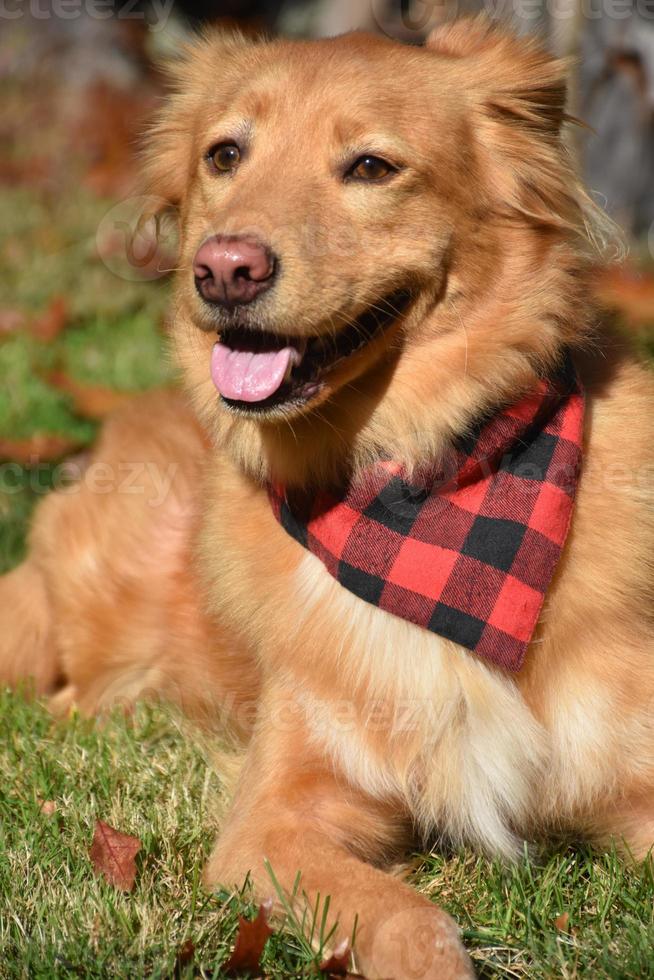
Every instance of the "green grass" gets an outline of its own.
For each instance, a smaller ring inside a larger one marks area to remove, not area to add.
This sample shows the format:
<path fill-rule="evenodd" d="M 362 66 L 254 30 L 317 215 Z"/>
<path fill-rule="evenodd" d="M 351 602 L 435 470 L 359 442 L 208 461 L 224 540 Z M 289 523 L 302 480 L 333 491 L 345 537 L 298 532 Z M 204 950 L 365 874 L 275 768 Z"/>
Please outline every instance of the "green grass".
<path fill-rule="evenodd" d="M 236 933 L 238 913 L 254 913 L 248 896 L 205 892 L 199 877 L 214 836 L 221 806 L 219 781 L 211 765 L 209 744 L 164 707 L 139 706 L 133 715 L 117 713 L 96 723 L 74 716 L 63 722 L 53 721 L 44 706 L 6 691 L 0 697 L 0 978 L 98 977 L 174 977 L 177 952 L 189 938 L 196 947 L 195 960 L 181 975 L 218 977 Z M 453 857 L 425 856 L 418 859 L 412 877 L 417 886 L 456 917 L 479 970 L 484 977 L 644 978 L 654 975 L 653 877 L 651 864 L 638 868 L 625 867 L 614 854 L 599 856 L 582 849 L 563 850 L 542 861 L 531 858 L 509 869 L 465 853 Z M 87 854 L 97 817 L 142 840 L 136 885 L 132 894 L 120 894 L 94 874 Z M 268 942 L 263 965 L 266 977 L 315 976 L 317 959 L 293 926 Z M 559 932 L 554 921 L 563 911 L 569 913 L 571 932 Z M 39 808 L 43 799 L 56 803 L 55 814 L 47 816 Z"/>
<path fill-rule="evenodd" d="M 117 276 L 96 255 L 94 231 L 110 209 L 110 202 L 98 200 L 80 188 L 55 200 L 31 190 L 4 188 L 0 194 L 0 226 L 4 231 L 0 249 L 0 309 L 22 312 L 27 322 L 44 313 L 53 297 L 64 296 L 68 309 L 68 326 L 51 345 L 36 341 L 27 329 L 0 339 L 0 438 L 25 439 L 37 433 L 64 435 L 83 446 L 92 443 L 98 425 L 75 414 L 71 397 L 47 383 L 47 374 L 57 368 L 79 383 L 136 392 L 168 382 L 173 376 L 161 327 L 169 299 L 166 282 L 136 282 Z M 0 458 L 0 574 L 22 558 L 29 515 L 41 496 L 40 487 L 48 487 L 52 467 L 43 467 L 36 492 L 34 474 Z"/>

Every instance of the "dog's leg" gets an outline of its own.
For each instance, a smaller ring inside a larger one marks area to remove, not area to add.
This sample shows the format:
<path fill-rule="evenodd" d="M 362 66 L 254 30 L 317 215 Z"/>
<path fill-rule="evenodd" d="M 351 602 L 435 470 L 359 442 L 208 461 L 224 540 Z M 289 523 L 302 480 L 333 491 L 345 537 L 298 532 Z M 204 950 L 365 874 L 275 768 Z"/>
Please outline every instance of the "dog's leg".
<path fill-rule="evenodd" d="M 603 815 L 598 815 L 589 837 L 603 848 L 614 842 L 617 848 L 639 863 L 654 854 L 654 788 L 648 792 L 642 792 L 624 797 L 616 806 L 612 807 Z"/>
<path fill-rule="evenodd" d="M 299 871 L 301 876 L 296 902 L 309 908 L 329 897 L 330 924 L 339 923 L 330 945 L 348 940 L 355 931 L 354 952 L 358 969 L 368 977 L 422 980 L 451 980 L 473 976 L 471 965 L 458 937 L 457 928 L 448 915 L 398 879 L 372 866 L 388 860 L 392 851 L 406 841 L 407 825 L 400 804 L 371 798 L 338 775 L 312 741 L 290 698 L 278 690 L 263 702 L 260 721 L 228 820 L 207 868 L 205 879 L 210 885 L 240 886 L 249 872 L 259 899 L 277 896 L 269 868 L 286 893 L 291 894 Z"/>
<path fill-rule="evenodd" d="M 14 686 L 20 681 L 25 681 L 32 685 L 36 694 L 50 693 L 54 688 L 60 671 L 60 667 L 52 634 L 52 616 L 44 580 L 39 568 L 35 562 L 29 560 L 0 578 L 0 684 Z"/>
<path fill-rule="evenodd" d="M 13 684 L 33 676 L 38 693 L 51 693 L 57 681 L 62 687 L 51 703 L 54 711 L 63 712 L 73 704 L 86 714 L 148 698 L 173 702 L 209 727 L 229 727 L 238 737 L 248 735 L 258 688 L 258 666 L 248 650 L 215 621 L 204 606 L 202 585 L 195 570 L 194 542 L 198 521 L 202 465 L 206 450 L 204 439 L 183 398 L 172 393 L 154 392 L 135 400 L 109 420 L 94 451 L 74 484 L 46 496 L 35 512 L 30 538 L 30 556 L 24 565 L 0 580 L 0 682 Z"/>

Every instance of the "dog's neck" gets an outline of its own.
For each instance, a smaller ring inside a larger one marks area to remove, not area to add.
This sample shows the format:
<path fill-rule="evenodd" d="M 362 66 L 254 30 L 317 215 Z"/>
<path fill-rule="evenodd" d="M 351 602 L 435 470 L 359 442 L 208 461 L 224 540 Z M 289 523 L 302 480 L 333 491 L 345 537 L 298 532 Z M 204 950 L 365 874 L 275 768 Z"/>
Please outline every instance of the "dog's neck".
<path fill-rule="evenodd" d="M 591 307 L 588 286 L 589 265 L 577 249 L 532 232 L 505 226 L 500 234 L 488 234 L 484 267 L 474 252 L 453 264 L 444 296 L 419 323 L 411 325 L 401 349 L 391 350 L 386 360 L 335 398 L 307 416 L 279 426 L 257 426 L 233 439 L 227 430 L 224 444 L 238 465 L 261 483 L 273 479 L 289 486 L 322 487 L 352 478 L 381 457 L 396 459 L 408 474 L 447 453 L 455 440 L 491 409 L 518 399 L 555 365 L 563 349 L 581 345 L 587 335 Z M 252 451 L 256 441 L 260 452 Z"/>

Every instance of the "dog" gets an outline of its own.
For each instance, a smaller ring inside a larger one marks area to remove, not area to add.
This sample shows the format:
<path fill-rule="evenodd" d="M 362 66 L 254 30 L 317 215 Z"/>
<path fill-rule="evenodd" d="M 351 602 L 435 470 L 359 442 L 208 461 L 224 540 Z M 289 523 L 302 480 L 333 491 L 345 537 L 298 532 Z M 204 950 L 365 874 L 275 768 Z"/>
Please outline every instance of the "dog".
<path fill-rule="evenodd" d="M 268 867 L 289 893 L 299 871 L 306 902 L 330 895 L 336 946 L 353 938 L 357 966 L 367 977 L 471 977 L 472 966 L 450 917 L 385 869 L 415 841 L 444 840 L 510 859 L 528 842 L 571 833 L 603 846 L 613 839 L 643 859 L 654 841 L 654 650 L 652 628 L 654 529 L 654 380 L 602 325 L 591 296 L 596 246 L 606 229 L 576 176 L 566 146 L 566 66 L 530 40 L 478 18 L 439 27 L 420 49 L 360 33 L 314 42 L 255 41 L 218 33 L 198 39 L 170 67 L 171 92 L 148 137 L 144 168 L 151 194 L 179 214 L 181 235 L 172 329 L 185 392 L 143 395 L 109 421 L 75 492 L 52 493 L 35 514 L 27 560 L 1 581 L 0 671 L 8 684 L 28 675 L 59 711 L 74 702 L 90 713 L 123 698 L 161 695 L 208 723 L 225 725 L 247 752 L 229 812 L 205 873 L 208 885 L 242 883 L 248 873 L 260 897 L 273 895 Z M 116 484 L 133 464 L 128 493 Z"/>

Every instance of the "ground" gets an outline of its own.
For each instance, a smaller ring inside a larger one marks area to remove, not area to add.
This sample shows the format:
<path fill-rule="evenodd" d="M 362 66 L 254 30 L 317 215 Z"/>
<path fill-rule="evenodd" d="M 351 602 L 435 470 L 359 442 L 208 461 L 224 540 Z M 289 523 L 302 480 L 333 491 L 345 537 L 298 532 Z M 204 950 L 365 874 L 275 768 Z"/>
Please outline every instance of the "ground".
<path fill-rule="evenodd" d="M 220 781 L 212 766 L 211 744 L 169 710 L 144 706 L 91 723 L 76 716 L 54 722 L 45 706 L 22 693 L 0 691 L 0 978 L 218 976 L 236 936 L 238 913 L 253 913 L 247 894 L 207 894 L 199 879 L 221 808 Z M 13 152 L 0 170 L 0 379 L 0 572 L 11 568 L 23 554 L 30 511 L 60 474 L 60 458 L 90 444 L 113 397 L 171 382 L 173 374 L 164 355 L 168 287 L 164 278 L 146 282 L 119 273 L 106 240 L 106 218 L 120 196 L 121 134 L 105 125 L 113 171 L 83 157 L 88 143 L 74 143 L 72 163 L 67 143 L 53 137 L 47 85 L 38 97 L 8 77 L 2 78 L 3 134 L 13 136 Z M 653 863 L 635 867 L 578 846 L 527 855 L 514 867 L 502 867 L 465 852 L 443 858 L 436 853 L 415 856 L 411 875 L 416 885 L 455 916 L 482 977 L 654 978 Z M 134 891 L 125 895 L 95 876 L 88 852 L 97 818 L 141 840 Z M 288 921 L 266 946 L 261 972 L 271 977 L 315 976 L 321 953 L 310 950 L 296 922 Z M 620 293 L 632 336 L 646 353 L 652 346 L 654 307 L 652 283 L 606 274 L 602 287 L 609 299 Z M 107 92 L 89 91 L 86 108 L 112 122 Z M 98 237 L 103 240 L 105 259 L 98 257 Z M 31 467 L 15 462 L 34 454 Z M 18 134 L 38 133 L 32 141 Z M 321 932 L 319 912 L 314 935 Z"/>
<path fill-rule="evenodd" d="M 216 829 L 216 816 L 221 807 L 220 784 L 211 764 L 211 745 L 165 708 L 142 706 L 131 716 L 120 712 L 97 724 L 74 715 L 64 722 L 54 722 L 44 706 L 6 691 L 0 695 L 0 947 L 0 978 L 218 977 L 236 934 L 238 912 L 254 913 L 246 895 L 210 894 L 201 886 L 200 873 Z M 443 859 L 436 854 L 415 856 L 412 877 L 416 885 L 456 917 L 481 976 L 489 978 L 642 978 L 654 976 L 653 867 L 626 867 L 615 854 L 601 855 L 579 848 L 562 848 L 547 856 L 532 855 L 513 867 L 502 867 L 465 852 Z M 94 875 L 88 851 L 97 817 L 142 841 L 134 892 L 125 895 Z M 315 976 L 320 955 L 313 956 L 294 924 L 268 941 L 261 972 L 269 978 Z M 194 960 L 185 967 L 175 960 L 190 939 L 195 947 Z"/>

